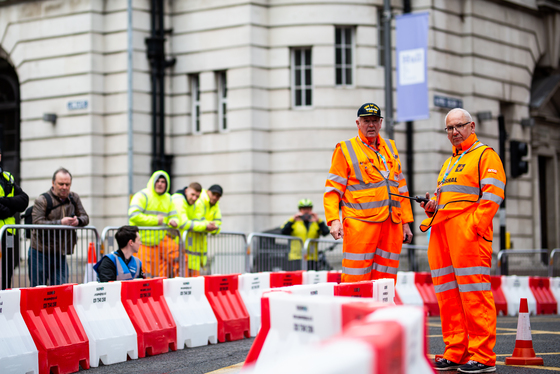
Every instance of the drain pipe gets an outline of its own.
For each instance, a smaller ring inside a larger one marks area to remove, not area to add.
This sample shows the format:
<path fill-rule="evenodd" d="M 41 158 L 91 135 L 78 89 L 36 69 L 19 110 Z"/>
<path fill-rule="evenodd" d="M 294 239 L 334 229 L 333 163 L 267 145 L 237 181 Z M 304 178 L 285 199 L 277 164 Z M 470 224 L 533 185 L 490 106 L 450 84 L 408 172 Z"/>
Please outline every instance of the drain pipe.
<path fill-rule="evenodd" d="M 127 103 L 128 107 L 127 109 L 128 131 L 128 191 L 129 199 L 131 198 L 134 192 L 133 177 L 133 44 L 132 21 L 133 18 L 132 13 L 132 0 L 127 0 L 127 16 L 128 20 L 127 31 L 127 55 L 128 59 L 127 66 Z"/>

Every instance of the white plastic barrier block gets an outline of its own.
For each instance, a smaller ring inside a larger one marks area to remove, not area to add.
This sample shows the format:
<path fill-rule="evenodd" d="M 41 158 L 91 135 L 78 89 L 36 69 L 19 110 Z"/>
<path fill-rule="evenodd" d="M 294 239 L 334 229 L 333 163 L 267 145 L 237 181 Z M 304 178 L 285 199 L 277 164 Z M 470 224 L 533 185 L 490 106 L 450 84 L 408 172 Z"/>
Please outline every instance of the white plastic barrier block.
<path fill-rule="evenodd" d="M 264 273 L 253 273 L 255 274 L 248 273 L 239 275 L 238 280 L 238 289 L 249 314 L 250 318 L 250 333 L 251 337 L 256 336 L 261 326 L 261 300 L 262 294 L 270 289 L 270 273 L 266 272 Z"/>
<path fill-rule="evenodd" d="M 132 359 L 138 359 L 138 345 L 137 334 L 121 301 L 121 282 L 100 283 L 96 282 L 91 282 L 86 284 L 77 285 L 73 286 L 73 304 L 89 340 L 90 362 L 90 367 L 98 367 L 100 359 L 104 365 L 107 365 L 127 361 L 127 355 Z"/>
<path fill-rule="evenodd" d="M 326 271 L 317 271 L 311 270 L 309 271 L 303 272 L 302 283 L 303 285 L 311 284 L 326 283 L 327 281 L 327 276 L 328 272 Z"/>
<path fill-rule="evenodd" d="M 395 283 L 393 279 L 379 279 L 374 281 L 373 290 L 373 299 L 380 302 L 394 304 L 395 290 Z"/>
<path fill-rule="evenodd" d="M 554 296 L 557 301 L 557 310 L 559 315 L 560 313 L 560 277 L 551 277 L 550 280 L 550 289 Z"/>
<path fill-rule="evenodd" d="M 423 307 L 413 306 L 406 306 L 398 306 L 383 308 L 378 310 L 366 317 L 366 321 L 393 321 L 399 323 L 403 328 L 405 336 L 403 351 L 403 365 L 406 374 L 433 374 L 434 372 L 430 363 L 426 355 L 426 348 L 425 344 L 426 338 L 426 328 L 425 313 Z"/>
<path fill-rule="evenodd" d="M 529 286 L 529 276 L 519 276 L 513 275 L 511 276 L 502 276 L 502 290 L 506 299 L 508 307 L 508 315 L 515 316 L 519 314 L 520 298 L 527 298 L 528 305 L 530 314 L 536 315 L 537 313 L 536 300 Z"/>
<path fill-rule="evenodd" d="M 177 326 L 177 349 L 183 349 L 185 345 L 190 348 L 207 345 L 208 343 L 217 344 L 217 320 L 205 294 L 205 289 L 204 276 L 192 278 L 183 278 L 179 277 L 171 279 L 164 279 L 164 296 Z"/>
<path fill-rule="evenodd" d="M 17 289 L 12 290 L 0 291 L 0 371 L 2 374 L 15 373 L 38 374 L 38 351 L 20 312 L 20 291 Z"/>
<path fill-rule="evenodd" d="M 284 290 L 290 292 L 295 295 L 312 296 L 330 296 L 334 297 L 334 288 L 336 285 L 336 283 L 319 283 L 317 284 L 309 284 L 297 285 L 285 287 L 277 288 L 280 290 Z"/>
<path fill-rule="evenodd" d="M 408 305 L 424 306 L 423 300 L 415 284 L 415 272 L 404 272 L 398 271 L 397 276 L 396 289 L 401 300 L 403 304 Z"/>

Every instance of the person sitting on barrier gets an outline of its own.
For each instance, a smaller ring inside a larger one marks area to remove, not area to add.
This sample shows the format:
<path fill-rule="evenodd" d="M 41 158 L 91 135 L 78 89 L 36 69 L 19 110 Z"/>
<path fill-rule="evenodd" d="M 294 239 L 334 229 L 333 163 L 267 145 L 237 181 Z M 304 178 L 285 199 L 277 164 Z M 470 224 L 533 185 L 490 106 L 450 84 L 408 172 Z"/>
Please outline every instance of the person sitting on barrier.
<path fill-rule="evenodd" d="M 172 196 L 173 202 L 177 211 L 179 222 L 179 228 L 182 236 L 185 231 L 189 231 L 187 238 L 186 248 L 188 256 L 187 264 L 188 272 L 187 276 L 198 276 L 200 271 L 201 256 L 199 251 L 193 251 L 193 243 L 196 242 L 197 244 L 201 242 L 200 236 L 206 234 L 200 234 L 209 231 L 214 231 L 219 227 L 213 222 L 205 221 L 203 215 L 203 206 L 195 204 L 200 196 L 202 189 L 201 185 L 196 182 L 192 182 L 188 187 L 178 190 Z"/>
<path fill-rule="evenodd" d="M 164 225 L 161 230 L 141 230 L 140 234 L 142 241 L 138 254 L 143 264 L 146 277 L 160 276 L 165 277 L 179 276 L 179 247 L 172 237 L 174 233 L 163 228 L 178 229 L 178 220 L 177 213 L 169 193 L 170 183 L 169 175 L 163 169 L 153 173 L 145 188 L 134 195 L 131 200 L 128 212 L 129 224 L 133 226 L 155 227 Z"/>
<path fill-rule="evenodd" d="M 194 276 L 198 275 L 201 267 L 205 267 L 207 264 L 207 233 L 214 235 L 219 234 L 221 230 L 222 218 L 221 210 L 219 205 L 219 201 L 224 192 L 220 185 L 214 184 L 207 189 L 209 190 L 202 190 L 199 198 L 196 202 L 196 218 L 208 224 L 212 223 L 215 225 L 209 225 L 204 234 L 195 234 L 193 240 L 191 251 L 200 255 L 194 256 L 195 260 L 189 267 L 189 271 L 194 274 Z"/>
<path fill-rule="evenodd" d="M 29 202 L 29 196 L 15 183 L 14 178 L 8 171 L 3 171 L 0 166 L 0 228 L 6 225 L 12 225 L 16 224 L 16 220 L 15 215 L 25 210 Z M 1 289 L 4 290 L 12 287 L 12 277 L 14 269 L 19 266 L 19 237 L 16 229 L 8 229 L 1 239 L 1 257 L 0 261 L 1 265 L 0 273 L 2 278 L 1 283 Z M 2 152 L 0 148 L 0 162 Z"/>
<path fill-rule="evenodd" d="M 67 283 L 68 266 L 65 257 L 74 253 L 77 240 L 76 231 L 35 229 L 31 234 L 31 245 L 28 258 L 29 276 L 32 287 L 39 285 L 46 285 L 49 281 L 51 286 Z M 32 225 L 62 225 L 80 227 L 87 226 L 89 222 L 89 217 L 83 206 L 78 194 L 70 191 L 72 180 L 72 176 L 66 168 L 59 168 L 54 173 L 52 179 L 52 189 L 42 194 L 35 200 L 32 212 Z"/>
<path fill-rule="evenodd" d="M 303 199 L 298 202 L 299 212 L 285 222 L 281 229 L 282 235 L 291 235 L 300 238 L 304 243 L 308 239 L 315 239 L 329 234 L 330 230 L 323 220 L 313 211 L 313 202 L 309 199 Z M 301 270 L 302 248 L 300 242 L 293 239 L 288 257 L 288 264 L 289 270 Z M 316 270 L 318 257 L 318 248 L 317 243 L 312 243 L 306 255 L 308 270 Z"/>
<path fill-rule="evenodd" d="M 96 271 L 100 282 L 118 281 L 124 281 L 139 278 L 145 278 L 142 269 L 142 262 L 132 255 L 138 253 L 141 242 L 138 226 L 121 226 L 116 233 L 115 236 L 119 249 L 106 255 L 94 266 L 94 270 Z"/>

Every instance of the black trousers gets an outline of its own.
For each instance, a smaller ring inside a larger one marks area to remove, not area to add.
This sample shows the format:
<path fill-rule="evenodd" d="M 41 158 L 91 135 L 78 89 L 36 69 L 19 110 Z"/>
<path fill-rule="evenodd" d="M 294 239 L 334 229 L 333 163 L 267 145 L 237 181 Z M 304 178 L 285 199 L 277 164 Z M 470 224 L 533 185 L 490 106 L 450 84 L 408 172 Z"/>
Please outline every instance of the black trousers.
<path fill-rule="evenodd" d="M 12 278 L 14 271 L 15 267 L 19 267 L 19 236 L 6 232 L 1 241 L 2 254 L 1 265 L 1 289 L 4 290 L 12 287 Z M 8 248 L 7 244 L 8 241 L 12 243 L 10 246 L 12 248 Z"/>

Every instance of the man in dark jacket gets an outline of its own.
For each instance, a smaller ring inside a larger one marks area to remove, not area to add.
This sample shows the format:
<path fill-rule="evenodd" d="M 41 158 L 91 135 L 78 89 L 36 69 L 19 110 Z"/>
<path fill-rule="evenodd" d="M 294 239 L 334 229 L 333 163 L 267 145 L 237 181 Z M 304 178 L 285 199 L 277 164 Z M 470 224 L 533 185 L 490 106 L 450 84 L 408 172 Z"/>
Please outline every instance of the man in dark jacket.
<path fill-rule="evenodd" d="M 31 244 L 28 259 L 31 286 L 44 285 L 50 280 L 50 285 L 59 285 L 67 282 L 68 267 L 66 261 L 66 254 L 73 254 L 77 239 L 75 230 L 32 230 Z M 60 168 L 53 174 L 52 183 L 52 188 L 45 194 L 40 195 L 35 201 L 32 214 L 33 224 L 48 225 L 85 226 L 89 225 L 89 217 L 85 210 L 77 193 L 70 191 L 72 177 L 68 169 Z"/>
<path fill-rule="evenodd" d="M 93 268 L 97 271 L 99 282 L 106 282 L 119 280 L 120 281 L 130 280 L 138 278 L 144 278 L 141 261 L 132 255 L 137 254 L 141 243 L 138 226 L 121 226 L 118 230 L 115 236 L 119 249 L 104 256 Z"/>
<path fill-rule="evenodd" d="M 29 200 L 28 195 L 15 183 L 14 178 L 9 172 L 5 171 L 0 167 L 0 228 L 5 225 L 12 225 L 16 224 L 15 215 L 26 210 Z M 15 229 L 8 229 L 1 239 L 2 256 L 1 261 L 1 289 L 3 290 L 12 287 L 12 276 L 15 267 L 19 266 L 19 238 Z M 0 163 L 1 161 L 1 148 L 0 150 Z"/>

